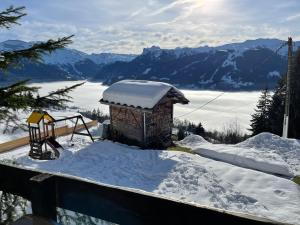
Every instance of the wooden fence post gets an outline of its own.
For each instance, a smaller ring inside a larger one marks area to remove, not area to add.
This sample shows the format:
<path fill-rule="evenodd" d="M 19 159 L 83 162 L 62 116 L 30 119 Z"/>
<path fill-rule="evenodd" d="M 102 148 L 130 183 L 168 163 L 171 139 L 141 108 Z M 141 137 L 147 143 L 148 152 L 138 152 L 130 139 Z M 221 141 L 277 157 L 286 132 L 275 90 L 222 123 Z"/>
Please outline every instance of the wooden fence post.
<path fill-rule="evenodd" d="M 41 174 L 31 178 L 30 180 L 32 187 L 32 200 L 31 198 L 32 211 L 33 215 L 39 216 L 48 219 L 55 221 L 57 221 L 56 200 L 56 199 L 55 176 L 48 174 Z"/>

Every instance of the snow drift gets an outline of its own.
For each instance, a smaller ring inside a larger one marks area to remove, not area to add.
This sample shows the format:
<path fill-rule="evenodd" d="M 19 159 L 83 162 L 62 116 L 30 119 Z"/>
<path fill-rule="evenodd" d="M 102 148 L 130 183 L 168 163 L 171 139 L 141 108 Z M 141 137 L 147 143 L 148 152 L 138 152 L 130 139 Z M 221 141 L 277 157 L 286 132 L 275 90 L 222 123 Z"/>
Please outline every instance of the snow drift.
<path fill-rule="evenodd" d="M 207 157 L 236 165 L 269 173 L 283 175 L 283 176 L 292 177 L 300 173 L 300 140 L 285 139 L 273 134 L 267 133 L 262 133 L 236 145 L 212 144 L 208 142 L 203 138 L 196 135 L 191 135 L 179 142 L 179 144 L 190 148 L 199 155 Z"/>

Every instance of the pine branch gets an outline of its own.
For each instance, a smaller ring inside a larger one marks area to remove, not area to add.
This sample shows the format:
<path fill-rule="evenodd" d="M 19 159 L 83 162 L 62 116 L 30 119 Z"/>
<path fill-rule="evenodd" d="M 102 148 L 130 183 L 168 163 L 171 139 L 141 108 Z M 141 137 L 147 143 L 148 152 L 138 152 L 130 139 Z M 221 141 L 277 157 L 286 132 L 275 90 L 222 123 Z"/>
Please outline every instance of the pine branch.
<path fill-rule="evenodd" d="M 10 126 L 10 123 L 18 121 L 17 112 L 19 110 L 26 110 L 36 108 L 62 108 L 66 107 L 66 103 L 70 102 L 71 97 L 67 94 L 75 88 L 83 84 L 83 83 L 78 84 L 51 92 L 47 95 L 42 97 L 36 96 L 39 87 L 27 87 L 28 80 L 23 80 L 8 86 L 0 87 L 0 121 L 7 121 L 7 127 Z M 58 49 L 64 48 L 65 47 L 72 42 L 73 35 L 54 40 L 49 40 L 46 42 L 39 42 L 26 49 L 12 51 L 0 52 L 1 59 L 0 62 L 0 69 L 4 70 L 4 72 L 9 68 L 21 66 L 22 59 L 26 59 L 32 61 L 41 62 L 43 54 L 49 54 Z M 9 29 L 12 25 L 19 24 L 18 20 L 27 14 L 24 11 L 25 7 L 14 7 L 12 6 L 0 13 L 0 28 L 4 28 Z"/>
<path fill-rule="evenodd" d="M 86 82 L 82 82 L 69 87 L 67 87 L 51 92 L 47 95 L 40 97 L 38 96 L 33 107 L 38 108 L 52 108 L 50 107 L 61 109 L 61 108 L 65 108 L 67 103 L 71 102 L 72 97 L 68 95 L 68 94 L 76 88 L 84 84 Z"/>
<path fill-rule="evenodd" d="M 4 132 L 8 131 L 9 127 L 13 130 L 20 128 L 22 129 L 22 125 L 19 120 L 17 114 L 18 110 L 24 110 L 43 109 L 43 110 L 51 108 L 59 109 L 63 109 L 67 107 L 67 103 L 71 102 L 72 97 L 67 95 L 76 88 L 84 84 L 85 82 L 80 83 L 73 85 L 69 87 L 62 88 L 51 92 L 47 95 L 41 97 L 36 94 L 40 87 L 28 87 L 27 84 L 28 80 L 25 80 L 5 87 L 0 88 L 0 121 L 5 123 L 5 127 Z"/>
<path fill-rule="evenodd" d="M 58 49 L 65 48 L 67 45 L 72 43 L 72 42 L 71 38 L 75 35 L 71 35 L 66 37 L 60 38 L 56 40 L 51 40 L 51 39 L 46 42 L 42 42 L 34 44 L 34 45 L 27 49 L 18 50 L 6 52 L 2 52 L 1 55 L 5 58 L 3 59 L 5 60 L 0 62 L 0 69 L 7 69 L 9 65 L 10 66 L 17 66 L 21 59 L 27 59 L 32 61 L 41 62 L 43 54 L 49 54 Z"/>
<path fill-rule="evenodd" d="M 24 85 L 28 83 L 29 79 L 25 80 L 22 80 L 12 84 L 8 86 L 2 87 L 0 87 L 0 92 L 3 91 L 8 91 L 10 89 L 14 89 L 12 88 L 18 87 L 22 85 Z"/>
<path fill-rule="evenodd" d="M 84 84 L 86 82 L 81 82 L 83 83 L 79 83 L 69 87 L 64 87 L 66 88 L 59 89 L 55 91 L 51 92 L 47 95 L 40 98 L 40 99 L 45 98 L 47 98 L 55 96 L 67 96 L 68 93 L 77 87 L 78 87 Z M 70 96 L 69 98 L 71 98 Z"/>
<path fill-rule="evenodd" d="M 6 52 L 1 52 L 1 56 L 4 57 L 4 60 L 0 61 L 0 69 L 6 69 L 10 66 L 17 66 L 21 59 L 25 58 L 26 59 L 34 61 L 41 62 L 42 56 L 44 54 L 50 53 L 58 49 L 63 48 L 72 43 L 72 39 L 73 35 L 65 37 L 55 40 L 51 40 L 51 39 L 46 42 L 42 42 L 34 44 L 28 49 L 24 49 Z M 10 6 L 9 8 L 1 12 L 0 13 L 0 28 L 3 27 L 8 29 L 15 24 L 20 24 L 16 21 L 27 14 L 22 11 L 26 10 L 24 6 L 18 7 Z"/>
<path fill-rule="evenodd" d="M 25 8 L 24 6 L 20 7 L 15 7 L 11 6 L 5 10 L 1 12 L 0 13 L 0 27 L 4 27 L 4 28 L 8 29 L 13 25 L 19 25 L 19 23 L 17 21 L 22 17 L 26 15 L 26 13 L 22 12 L 26 9 Z"/>
<path fill-rule="evenodd" d="M 11 110 L 26 109 L 32 105 L 34 101 L 33 96 L 38 90 L 40 88 L 36 87 L 32 87 L 26 86 L 28 80 L 23 80 L 8 86 L 0 88 L 0 110 L 0 118 L 1 120 L 1 115 L 5 115 L 5 111 L 7 110 Z M 7 116 L 9 115 L 6 112 Z"/>

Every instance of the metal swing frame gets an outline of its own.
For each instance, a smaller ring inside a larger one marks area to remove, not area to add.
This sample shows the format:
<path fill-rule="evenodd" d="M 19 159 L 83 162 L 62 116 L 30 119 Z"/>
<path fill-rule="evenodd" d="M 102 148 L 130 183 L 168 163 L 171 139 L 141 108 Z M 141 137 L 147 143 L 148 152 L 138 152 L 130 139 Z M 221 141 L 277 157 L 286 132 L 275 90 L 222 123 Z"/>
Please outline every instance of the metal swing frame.
<path fill-rule="evenodd" d="M 71 140 L 72 142 L 74 135 L 74 134 L 79 135 L 85 136 L 89 136 L 92 141 L 94 142 L 94 140 L 86 124 L 83 119 L 82 115 L 78 115 L 76 116 L 68 117 L 60 119 L 54 120 L 54 122 L 59 122 L 67 120 L 71 120 L 76 118 L 75 126 L 74 126 L 71 137 L 70 141 Z M 85 128 L 87 132 L 88 133 L 77 132 L 76 130 L 78 123 L 78 122 L 80 119 Z"/>

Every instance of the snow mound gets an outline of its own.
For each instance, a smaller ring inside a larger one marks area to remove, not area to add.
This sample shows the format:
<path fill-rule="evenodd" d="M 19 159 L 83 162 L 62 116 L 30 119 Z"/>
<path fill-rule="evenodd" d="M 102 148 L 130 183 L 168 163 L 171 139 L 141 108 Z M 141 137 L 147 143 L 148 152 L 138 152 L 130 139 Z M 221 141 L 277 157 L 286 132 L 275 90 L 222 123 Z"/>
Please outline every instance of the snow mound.
<path fill-rule="evenodd" d="M 294 139 L 288 139 L 280 137 L 280 136 L 265 132 L 250 138 L 245 141 L 238 144 L 236 146 L 249 149 L 256 149 L 262 153 L 265 152 L 272 152 L 280 156 L 289 166 L 295 175 L 300 175 L 300 140 Z"/>
<path fill-rule="evenodd" d="M 236 145 L 212 144 L 206 141 L 201 137 L 196 135 L 186 137 L 186 138 L 178 143 L 181 145 L 192 148 L 193 151 L 202 156 L 218 160 L 242 167 L 257 170 L 268 173 L 281 175 L 291 177 L 298 174 L 300 170 L 299 166 L 300 158 L 300 152 L 295 149 L 300 150 L 297 146 L 297 141 L 284 139 L 268 133 L 264 133 Z"/>
<path fill-rule="evenodd" d="M 189 135 L 182 140 L 177 142 L 180 145 L 182 145 L 186 147 L 193 148 L 199 145 L 200 144 L 209 144 L 209 142 L 205 140 L 202 136 L 191 134 Z"/>
<path fill-rule="evenodd" d="M 262 154 L 254 149 L 248 150 L 248 151 L 244 149 L 240 148 L 228 147 L 217 146 L 217 147 L 212 146 L 210 147 L 202 147 L 194 150 L 194 152 L 198 153 L 199 155 L 218 160 L 230 163 L 234 165 L 257 170 L 262 171 L 268 173 L 281 175 L 289 177 L 293 177 L 294 175 L 290 170 L 286 162 L 279 157 L 275 154 L 267 154 L 269 153 Z"/>
<path fill-rule="evenodd" d="M 272 149 L 283 152 L 298 150 L 300 151 L 300 140 L 283 138 L 277 135 L 270 133 L 264 132 L 248 139 L 236 145 L 237 146 L 241 147 L 254 148 L 259 148 Z"/>

